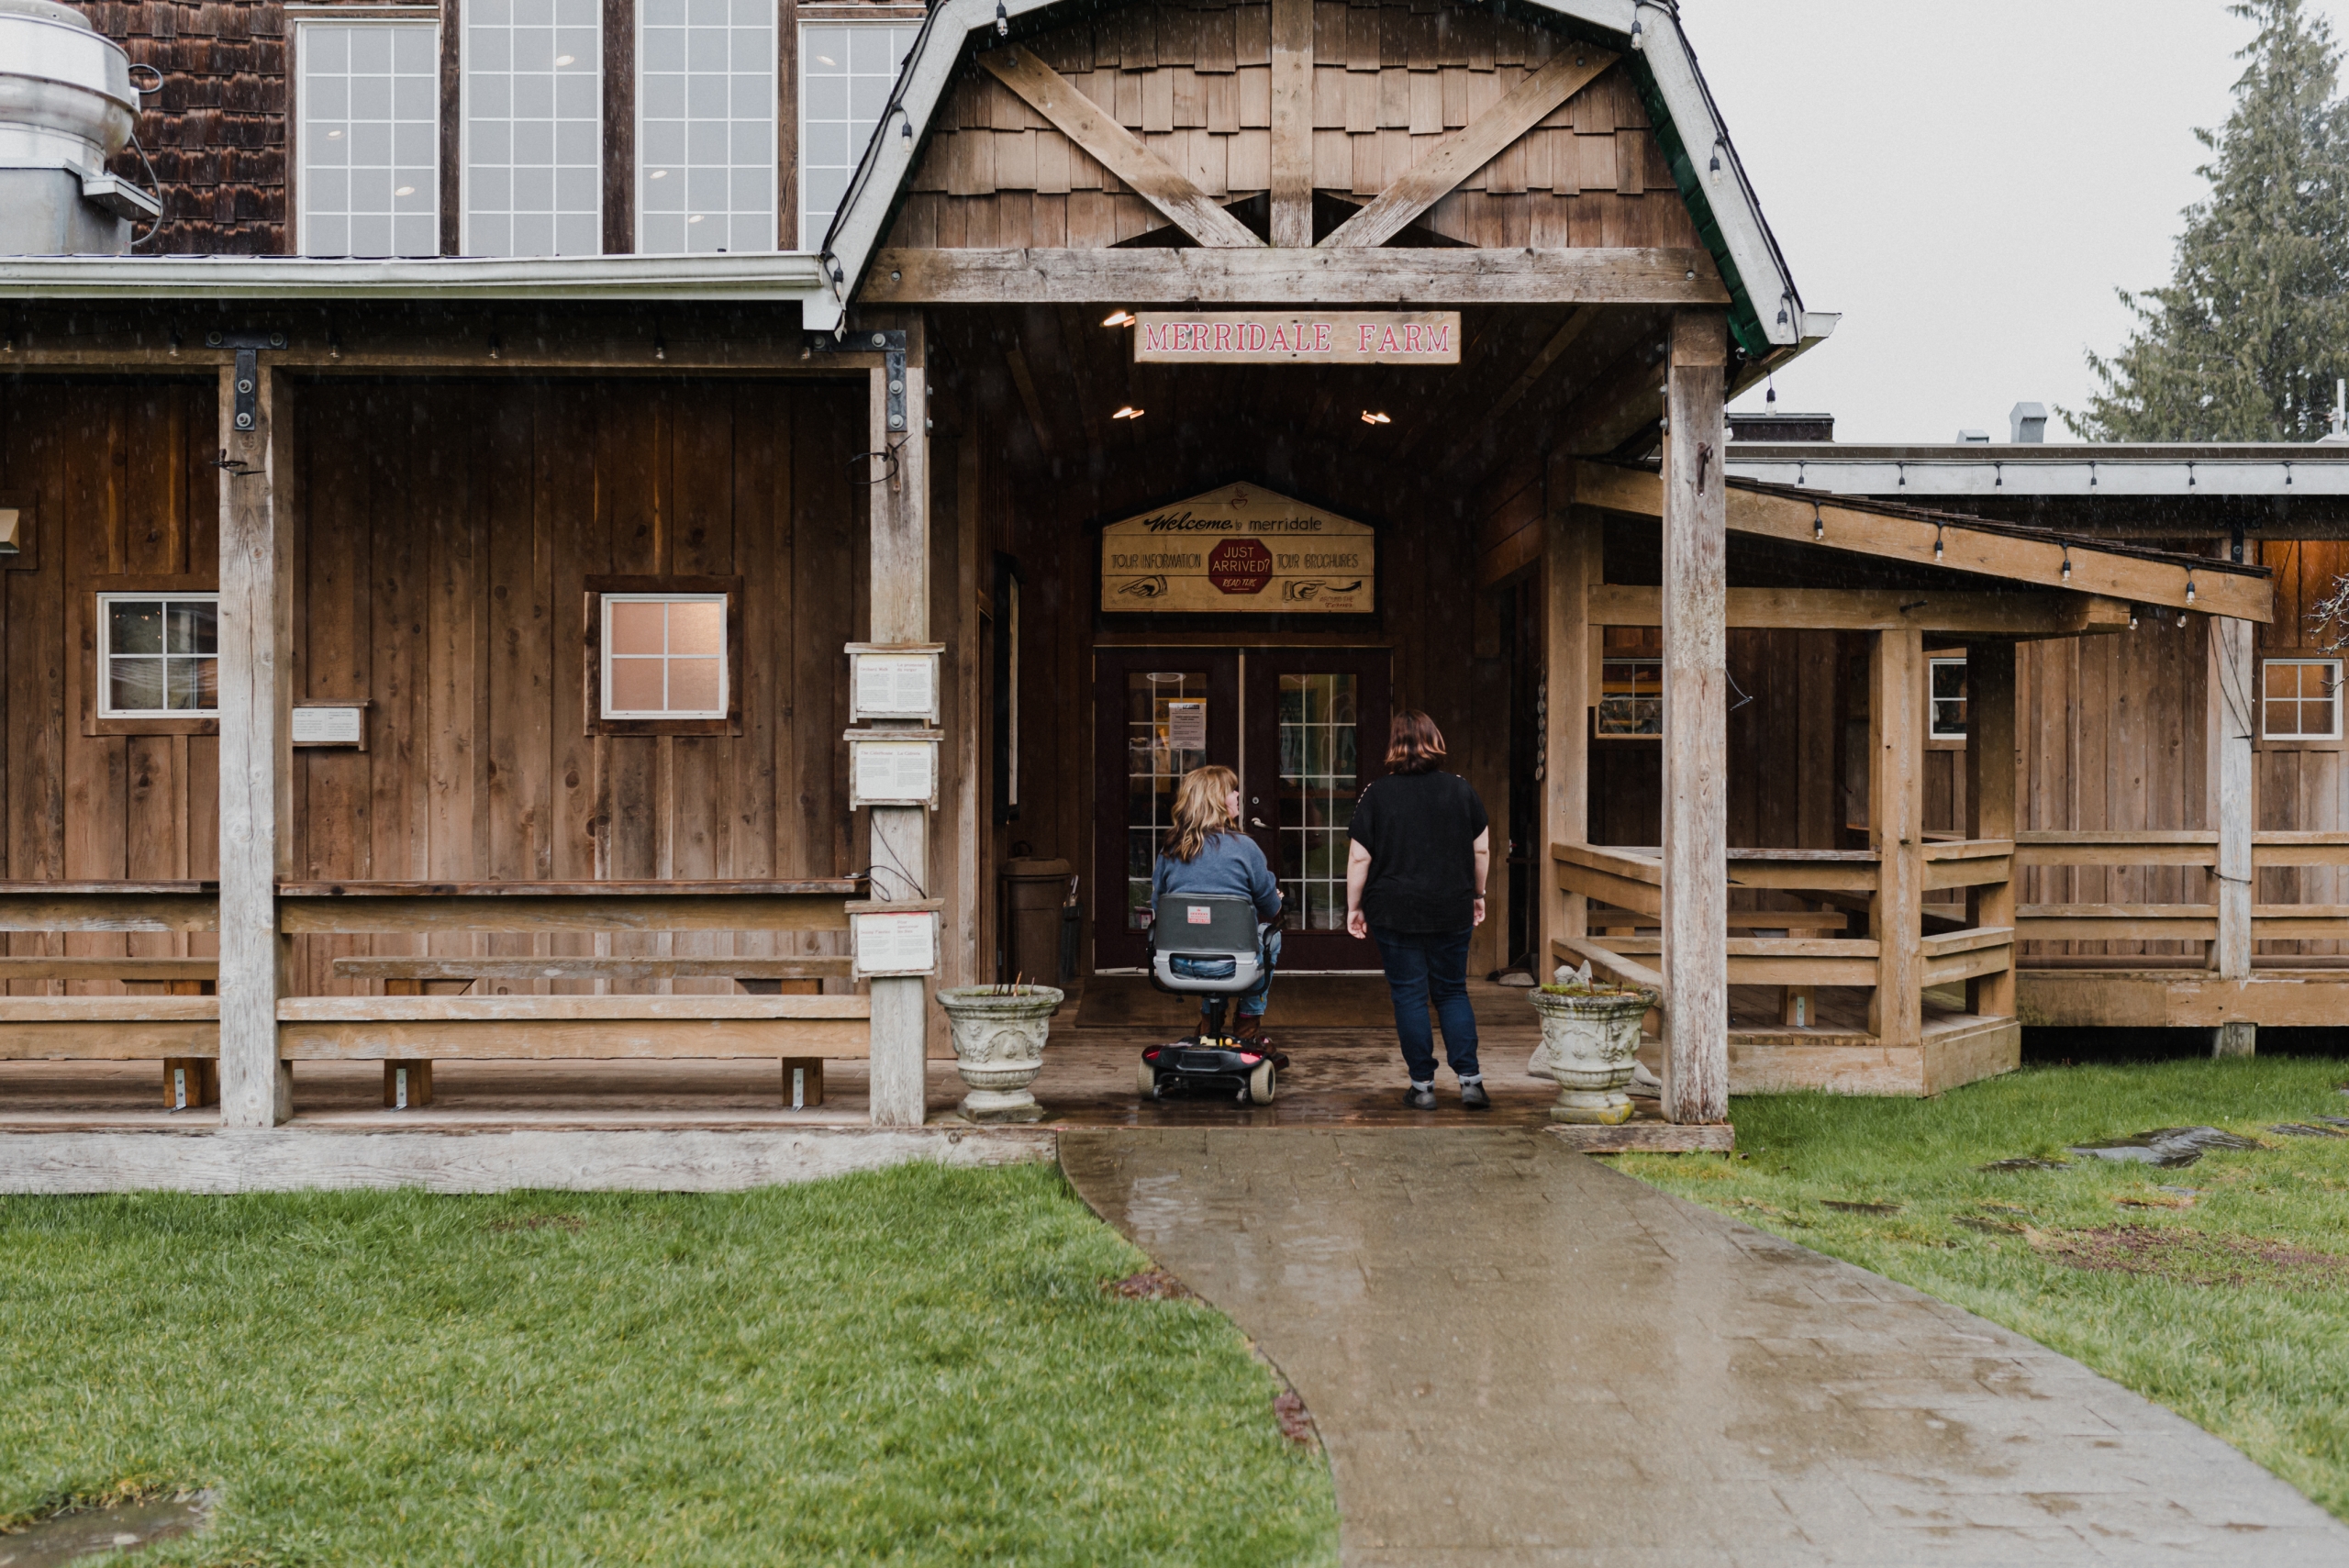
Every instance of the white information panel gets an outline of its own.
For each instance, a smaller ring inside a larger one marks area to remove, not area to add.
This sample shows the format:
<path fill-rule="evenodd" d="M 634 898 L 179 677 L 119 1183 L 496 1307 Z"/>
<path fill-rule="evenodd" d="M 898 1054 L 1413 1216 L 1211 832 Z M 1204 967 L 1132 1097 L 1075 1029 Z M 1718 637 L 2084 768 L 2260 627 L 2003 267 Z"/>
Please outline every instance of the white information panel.
<path fill-rule="evenodd" d="M 846 738 L 850 745 L 851 807 L 876 806 L 936 806 L 940 738 L 936 732 L 907 732 L 884 736 L 871 731 L 850 731 Z"/>
<path fill-rule="evenodd" d="M 932 909 L 904 912 L 852 913 L 851 917 L 854 973 L 856 977 L 928 975 L 936 973 L 938 915 Z"/>
<path fill-rule="evenodd" d="M 852 718 L 855 723 L 874 719 L 918 720 L 935 725 L 940 719 L 941 648 L 892 648 L 852 644 L 849 648 L 852 665 Z"/>
<path fill-rule="evenodd" d="M 360 706 L 298 706 L 291 708 L 289 738 L 293 745 L 359 747 L 364 743 L 364 707 Z"/>
<path fill-rule="evenodd" d="M 1171 700 L 1167 705 L 1167 746 L 1172 751 L 1205 751 L 1208 745 L 1207 703 L 1199 699 Z"/>

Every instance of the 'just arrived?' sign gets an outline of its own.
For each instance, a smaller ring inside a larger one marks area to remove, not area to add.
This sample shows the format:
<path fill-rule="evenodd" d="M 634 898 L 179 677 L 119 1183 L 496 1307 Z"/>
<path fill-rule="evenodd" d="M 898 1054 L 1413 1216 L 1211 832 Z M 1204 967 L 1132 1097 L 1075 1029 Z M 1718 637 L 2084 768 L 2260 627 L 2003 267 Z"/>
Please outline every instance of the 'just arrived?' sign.
<path fill-rule="evenodd" d="M 1319 312 L 1139 313 L 1133 326 L 1135 362 L 1162 363 L 1353 363 L 1450 365 L 1460 360 L 1460 314 L 1442 312 Z"/>

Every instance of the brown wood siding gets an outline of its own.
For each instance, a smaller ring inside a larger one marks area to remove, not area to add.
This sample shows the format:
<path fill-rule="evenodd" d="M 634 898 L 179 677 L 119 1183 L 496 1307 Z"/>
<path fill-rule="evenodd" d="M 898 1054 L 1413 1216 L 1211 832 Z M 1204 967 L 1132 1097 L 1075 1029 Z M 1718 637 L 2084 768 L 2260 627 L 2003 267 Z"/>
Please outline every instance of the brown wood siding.
<path fill-rule="evenodd" d="M 98 31 L 124 45 L 133 63 L 152 65 L 163 74 L 161 91 L 144 99 L 135 129 L 163 190 L 164 219 L 158 232 L 139 245 L 139 253 L 277 254 L 288 250 L 286 117 L 289 34 L 279 0 L 72 0 Z M 127 150 L 110 167 L 144 186 L 147 179 L 135 152 Z"/>
<path fill-rule="evenodd" d="M 300 506 L 308 519 L 295 689 L 302 697 L 371 701 L 369 750 L 296 751 L 295 859 L 309 878 L 723 878 L 842 874 L 855 869 L 837 736 L 848 727 L 842 645 L 858 635 L 863 503 L 847 471 L 864 417 L 863 384 L 761 382 L 318 381 L 297 389 Z M 587 734 L 585 579 L 608 573 L 743 578 L 742 729 L 735 736 Z M 318 995 L 365 989 L 327 973 L 334 952 L 371 951 L 364 940 L 311 943 L 296 988 Z M 753 951 L 744 937 L 614 937 L 612 951 Z M 437 938 L 431 951 L 532 953 L 531 938 Z M 408 939 L 375 939 L 373 951 L 410 951 Z M 551 951 L 594 951 L 593 939 L 543 939 L 570 944 Z"/>
<path fill-rule="evenodd" d="M 184 577 L 188 587 L 214 587 L 217 555 L 215 382 L 209 378 L 172 381 L 14 381 L 0 384 L 0 488 L 34 501 L 33 570 L 0 570 L 0 646 L 6 649 L 5 717 L 0 722 L 0 877 L 28 880 L 207 879 L 217 875 L 218 742 L 212 735 L 90 735 L 82 716 L 95 650 L 87 648 L 95 595 L 128 578 Z M 6 940 L 13 956 L 208 956 L 217 951 L 212 936 L 16 934 Z M 18 983 L 17 991 L 121 992 L 118 984 Z"/>
<path fill-rule="evenodd" d="M 1319 7 L 1313 97 L 1315 187 L 1361 200 L 1377 195 L 1442 138 L 1493 105 L 1573 40 L 1526 20 L 1463 8 L 1429 11 L 1413 0 Z M 1239 200 L 1270 186 L 1270 23 L 1267 5 L 1130 6 L 1063 27 L 1029 42 L 1035 53 L 1211 197 Z M 889 244 L 916 247 L 1104 247 L 1165 226 L 1165 219 L 990 73 L 971 65 L 944 95 Z M 1696 247 L 1699 242 L 1626 70 L 1620 65 L 1605 72 L 1433 206 L 1418 227 L 1475 246 Z"/>

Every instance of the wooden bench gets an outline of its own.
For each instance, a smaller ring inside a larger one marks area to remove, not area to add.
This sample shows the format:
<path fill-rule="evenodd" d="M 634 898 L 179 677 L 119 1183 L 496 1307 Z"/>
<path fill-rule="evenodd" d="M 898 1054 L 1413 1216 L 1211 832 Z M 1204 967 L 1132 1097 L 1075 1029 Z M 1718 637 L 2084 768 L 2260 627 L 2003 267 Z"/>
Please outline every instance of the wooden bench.
<path fill-rule="evenodd" d="M 335 959 L 331 969 L 337 978 L 381 981 L 386 995 L 420 995 L 426 984 L 476 984 L 484 980 L 597 982 L 646 982 L 695 978 L 729 978 L 753 995 L 819 995 L 823 978 L 849 978 L 852 962 L 846 957 L 690 957 L 561 955 L 545 957 L 347 957 Z M 385 1060 L 383 1103 L 393 1108 L 429 1106 L 433 1097 L 431 1060 Z M 784 1094 L 795 1109 L 824 1103 L 822 1056 L 782 1058 Z"/>
<path fill-rule="evenodd" d="M 161 1062 L 167 1109 L 184 1109 L 218 1103 L 218 1022 L 216 960 L 183 956 L 0 956 L 0 981 L 28 983 L 110 981 L 163 987 L 161 993 L 93 996 L 0 996 L 0 1059 L 84 1058 Z M 174 934 L 217 930 L 217 884 L 203 882 L 62 882 L 0 881 L 0 932 L 66 934 Z"/>
<path fill-rule="evenodd" d="M 336 960 L 338 976 L 383 980 L 386 996 L 284 998 L 279 1005 L 280 1055 L 286 1060 L 381 1060 L 389 1105 L 429 1103 L 431 1060 L 769 1057 L 781 1060 L 787 1104 L 821 1104 L 821 1062 L 870 1054 L 870 998 L 813 995 L 823 978 L 845 974 L 846 959 L 606 956 L 468 958 L 437 956 Z M 858 879 L 529 883 L 350 882 L 281 883 L 279 929 L 287 934 L 369 935 L 847 931 L 846 902 L 862 889 Z M 487 979 L 643 981 L 695 977 L 729 977 L 761 993 L 744 995 L 420 995 L 424 984 Z"/>

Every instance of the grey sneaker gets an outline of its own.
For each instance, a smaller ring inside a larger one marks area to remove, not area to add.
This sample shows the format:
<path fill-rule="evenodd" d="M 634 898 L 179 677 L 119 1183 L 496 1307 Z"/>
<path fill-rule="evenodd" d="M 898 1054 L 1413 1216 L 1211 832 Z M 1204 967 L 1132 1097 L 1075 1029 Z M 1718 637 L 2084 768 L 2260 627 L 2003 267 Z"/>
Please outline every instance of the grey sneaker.
<path fill-rule="evenodd" d="M 1437 1101 L 1431 1085 L 1424 1086 L 1415 1084 L 1407 1089 L 1404 1102 L 1408 1107 L 1417 1110 L 1432 1110 L 1437 1108 Z"/>
<path fill-rule="evenodd" d="M 1461 1102 L 1463 1108 L 1472 1110 L 1490 1109 L 1491 1102 L 1489 1096 L 1481 1081 L 1462 1084 L 1461 1089 Z"/>

